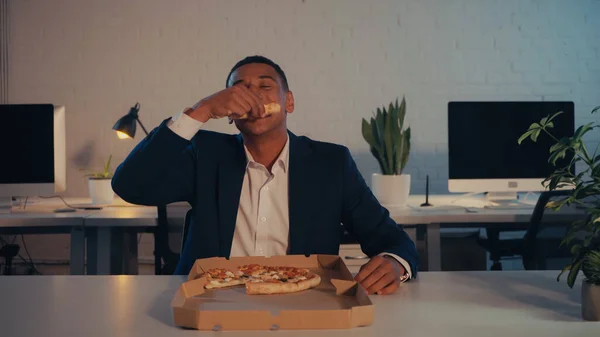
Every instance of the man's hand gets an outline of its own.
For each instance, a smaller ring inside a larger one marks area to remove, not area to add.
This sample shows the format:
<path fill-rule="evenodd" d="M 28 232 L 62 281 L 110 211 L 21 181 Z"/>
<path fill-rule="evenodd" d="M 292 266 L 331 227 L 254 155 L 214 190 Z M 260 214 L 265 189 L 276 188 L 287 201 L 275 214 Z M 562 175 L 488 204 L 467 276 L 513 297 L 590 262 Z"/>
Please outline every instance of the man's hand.
<path fill-rule="evenodd" d="M 238 118 L 246 114 L 248 115 L 248 118 L 262 118 L 265 114 L 264 100 L 261 94 L 241 84 L 237 84 L 216 93 L 201 100 L 191 109 L 185 112 L 191 117 L 201 122 L 205 122 L 211 119 L 216 119 L 226 117 L 233 119 Z"/>
<path fill-rule="evenodd" d="M 400 277 L 405 274 L 405 269 L 401 264 L 392 257 L 386 256 L 374 256 L 364 265 L 361 268 L 355 279 L 358 282 L 366 289 L 368 294 L 390 294 L 396 291 L 400 283 Z"/>

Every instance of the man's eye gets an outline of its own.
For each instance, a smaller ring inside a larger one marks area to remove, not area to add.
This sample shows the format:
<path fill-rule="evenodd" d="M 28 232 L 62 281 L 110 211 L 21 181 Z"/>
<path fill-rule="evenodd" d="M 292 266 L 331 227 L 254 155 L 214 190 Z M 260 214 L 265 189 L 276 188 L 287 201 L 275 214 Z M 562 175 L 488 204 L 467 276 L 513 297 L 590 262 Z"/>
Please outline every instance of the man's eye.
<path fill-rule="evenodd" d="M 264 90 L 268 90 L 271 89 L 271 86 L 265 85 L 261 85 L 260 88 Z"/>

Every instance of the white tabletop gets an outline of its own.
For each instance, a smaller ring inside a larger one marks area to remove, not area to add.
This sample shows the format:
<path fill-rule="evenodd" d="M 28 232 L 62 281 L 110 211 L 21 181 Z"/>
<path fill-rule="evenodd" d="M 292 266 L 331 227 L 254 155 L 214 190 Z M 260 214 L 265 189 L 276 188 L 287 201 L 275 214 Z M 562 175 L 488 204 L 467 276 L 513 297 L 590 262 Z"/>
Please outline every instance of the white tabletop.
<path fill-rule="evenodd" d="M 519 209 L 491 209 L 483 208 L 484 199 L 475 197 L 463 198 L 459 195 L 430 195 L 430 202 L 434 207 L 418 207 L 425 200 L 423 195 L 411 195 L 406 207 L 387 206 L 391 216 L 396 222 L 404 225 L 427 224 L 448 224 L 457 223 L 462 225 L 474 224 L 478 226 L 483 223 L 527 223 L 530 219 L 535 201 L 533 197 L 526 201 L 531 204 L 531 208 Z M 72 213 L 53 213 L 54 209 L 66 207 L 60 199 L 33 199 L 25 210 L 14 208 L 12 214 L 0 214 L 0 225 L 23 226 L 31 224 L 31 219 L 39 220 L 35 225 L 54 225 L 61 223 L 69 225 L 69 221 L 77 221 L 85 218 L 85 225 L 92 227 L 118 227 L 123 226 L 138 227 L 156 226 L 157 208 L 153 207 L 134 205 L 117 198 L 112 205 L 105 206 L 102 210 L 78 210 Z M 572 221 L 574 215 L 582 214 L 581 210 L 565 208 L 559 212 L 552 212 L 548 211 L 545 215 L 549 221 Z M 187 203 L 176 203 L 168 206 L 168 217 L 174 221 L 181 221 L 190 207 Z M 89 198 L 66 198 L 68 203 L 75 206 L 83 206 L 90 205 Z M 57 218 L 68 222 L 56 222 Z"/>
<path fill-rule="evenodd" d="M 330 336 L 481 336 L 598 336 L 600 323 L 582 321 L 580 311 L 580 286 L 570 289 L 564 282 L 556 283 L 557 272 L 505 272 L 422 272 L 418 279 L 403 285 L 396 294 L 388 296 L 372 296 L 376 316 L 373 326 L 340 331 L 330 330 L 310 332 L 313 337 Z M 106 336 L 208 336 L 216 333 L 184 330 L 173 326 L 170 305 L 170 300 L 183 278 L 175 276 L 14 276 L 0 278 L 0 324 L 2 335 L 19 337 Z M 271 332 L 257 331 L 253 332 L 219 332 L 224 336 L 262 336 Z M 307 336 L 307 331 L 277 331 L 277 336 Z"/>
<path fill-rule="evenodd" d="M 156 220 L 158 216 L 156 207 L 141 206 L 128 203 L 119 198 L 115 198 L 114 202 L 110 205 L 100 205 L 101 210 L 93 210 L 77 209 L 72 212 L 55 212 L 55 210 L 69 208 L 60 198 L 30 198 L 25 208 L 24 205 L 13 206 L 11 213 L 0 213 L 0 227 L 63 226 L 80 226 L 85 225 L 91 227 L 105 226 L 112 227 L 126 226 L 137 227 L 146 227 L 156 225 Z M 185 214 L 190 207 L 187 203 L 177 203 L 168 206 L 168 218 L 181 220 L 182 225 Z M 63 198 L 71 206 L 80 208 L 92 206 L 90 198 Z"/>
<path fill-rule="evenodd" d="M 422 195 L 411 195 L 405 207 L 386 206 L 395 222 L 406 225 L 440 223 L 445 224 L 457 223 L 463 225 L 474 224 L 478 226 L 482 223 L 525 223 L 530 221 L 536 201 L 536 197 L 531 197 L 524 202 L 527 206 L 526 208 L 504 209 L 483 208 L 487 201 L 481 197 L 473 197 L 463 198 L 459 195 L 430 195 L 429 202 L 434 206 L 428 207 L 419 207 L 426 200 Z M 572 221 L 574 216 L 583 214 L 582 210 L 565 207 L 559 211 L 545 211 L 545 220 L 561 222 Z"/>
<path fill-rule="evenodd" d="M 68 226 L 82 226 L 84 218 L 92 214 L 92 211 L 86 210 L 79 210 L 72 212 L 58 213 L 54 210 L 67 207 L 58 198 L 57 200 L 49 199 L 36 199 L 29 201 L 27 205 L 21 205 L 13 207 L 10 213 L 0 213 L 0 227 L 45 227 Z"/>
<path fill-rule="evenodd" d="M 158 216 L 158 212 L 156 207 L 146 207 L 142 206 L 134 207 L 119 207 L 111 206 L 95 212 L 85 218 L 85 227 L 103 227 L 107 226 L 114 227 L 143 227 L 156 225 L 156 221 Z M 170 205 L 167 209 L 167 215 L 170 220 L 183 226 L 183 220 L 187 211 L 190 209 L 190 205 Z"/>

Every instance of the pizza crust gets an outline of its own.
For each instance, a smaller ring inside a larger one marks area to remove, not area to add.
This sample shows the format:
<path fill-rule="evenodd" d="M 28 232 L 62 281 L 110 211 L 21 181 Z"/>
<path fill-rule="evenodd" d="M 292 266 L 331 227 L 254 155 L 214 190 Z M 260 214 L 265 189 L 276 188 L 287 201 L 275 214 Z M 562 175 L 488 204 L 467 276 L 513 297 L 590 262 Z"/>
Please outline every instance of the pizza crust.
<path fill-rule="evenodd" d="M 310 278 L 296 282 L 268 283 L 270 282 L 253 282 L 251 281 L 246 283 L 246 293 L 254 295 L 265 294 L 273 294 L 292 293 L 301 291 L 309 289 L 315 287 L 320 284 L 321 279 L 319 275 L 313 274 Z"/>

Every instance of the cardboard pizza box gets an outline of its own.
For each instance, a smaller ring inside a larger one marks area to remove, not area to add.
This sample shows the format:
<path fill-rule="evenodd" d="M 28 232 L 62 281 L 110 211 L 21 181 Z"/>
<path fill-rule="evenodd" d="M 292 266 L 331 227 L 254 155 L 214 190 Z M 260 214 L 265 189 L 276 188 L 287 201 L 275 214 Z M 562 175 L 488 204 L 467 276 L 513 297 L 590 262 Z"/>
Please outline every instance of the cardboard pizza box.
<path fill-rule="evenodd" d="M 341 258 L 335 255 L 288 255 L 286 256 L 260 257 L 209 258 L 197 260 L 189 273 L 187 282 L 182 283 L 171 302 L 174 323 L 176 326 L 201 330 L 267 330 L 290 329 L 345 329 L 371 325 L 374 319 L 374 307 L 364 288 L 357 283 Z M 321 283 L 317 287 L 296 293 L 267 295 L 247 295 L 244 286 L 215 289 L 204 289 L 206 278 L 200 276 L 204 270 L 214 268 L 227 268 L 234 269 L 239 266 L 253 263 L 270 266 L 288 266 L 308 269 L 320 275 Z"/>

